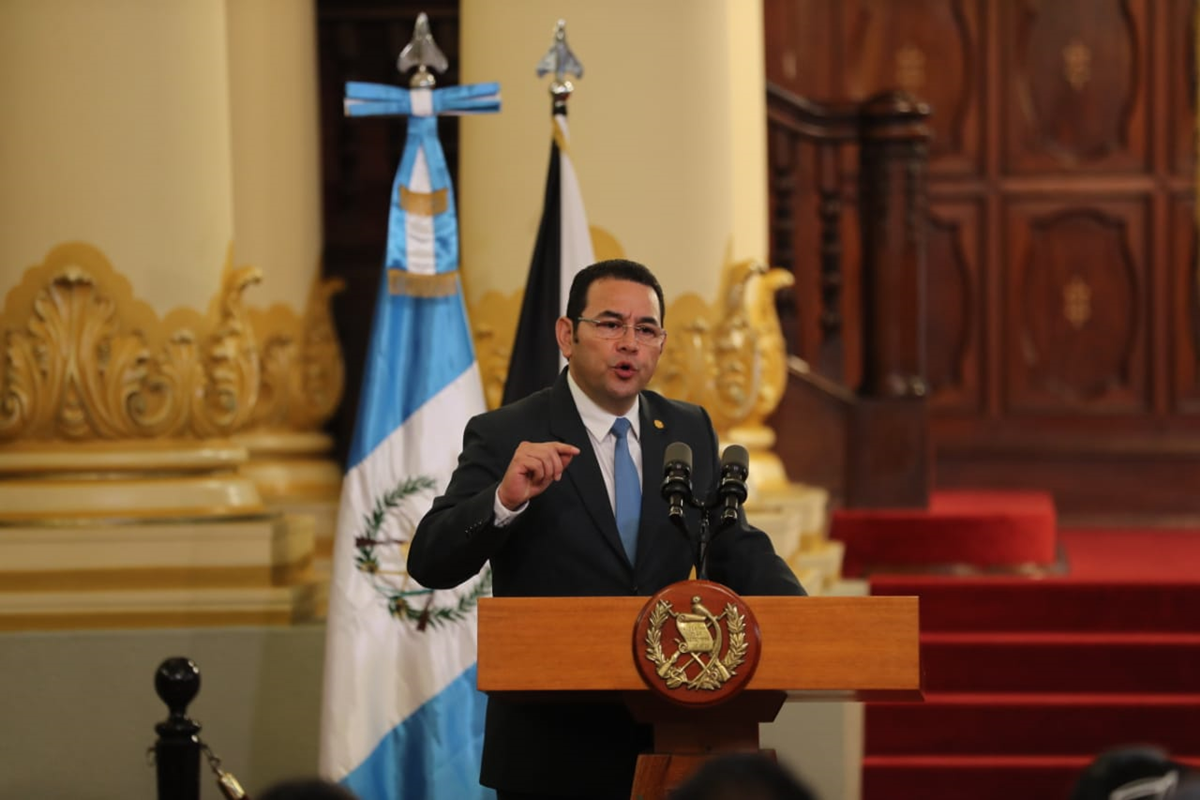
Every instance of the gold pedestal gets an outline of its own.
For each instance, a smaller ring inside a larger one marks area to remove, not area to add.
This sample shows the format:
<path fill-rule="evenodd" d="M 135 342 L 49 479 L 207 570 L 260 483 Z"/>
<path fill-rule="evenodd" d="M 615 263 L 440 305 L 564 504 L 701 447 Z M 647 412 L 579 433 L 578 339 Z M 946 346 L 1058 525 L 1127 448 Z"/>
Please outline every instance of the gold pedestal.
<path fill-rule="evenodd" d="M 768 533 L 778 554 L 791 566 L 808 592 L 813 595 L 825 594 L 840 578 L 843 550 L 842 543 L 828 540 L 828 493 L 825 489 L 790 482 L 779 458 L 772 450 L 775 443 L 775 432 L 762 425 L 747 425 L 730 430 L 728 438 L 747 447 L 750 457 L 746 513 L 752 523 Z"/>
<path fill-rule="evenodd" d="M 317 586 L 312 571 L 315 532 L 309 521 L 273 511 L 265 505 L 253 481 L 238 471 L 248 461 L 245 448 L 223 440 L 157 440 L 148 442 L 18 443 L 0 448 L 0 630 L 31 629 L 287 623 L 312 618 Z"/>
<path fill-rule="evenodd" d="M 249 460 L 239 470 L 242 475 L 252 480 L 268 509 L 281 513 L 306 518 L 312 526 L 315 540 L 313 570 L 317 583 L 316 614 L 323 619 L 326 607 L 343 473 L 338 464 L 328 456 L 334 446 L 332 438 L 319 432 L 277 431 L 253 431 L 233 437 L 234 441 L 249 450 Z"/>
<path fill-rule="evenodd" d="M 821 595 L 839 579 L 842 559 L 842 544 L 827 539 L 827 514 L 828 494 L 824 489 L 797 484 L 768 489 L 753 490 L 745 507 L 748 520 L 769 535 L 777 553 L 791 566 L 810 595 Z"/>

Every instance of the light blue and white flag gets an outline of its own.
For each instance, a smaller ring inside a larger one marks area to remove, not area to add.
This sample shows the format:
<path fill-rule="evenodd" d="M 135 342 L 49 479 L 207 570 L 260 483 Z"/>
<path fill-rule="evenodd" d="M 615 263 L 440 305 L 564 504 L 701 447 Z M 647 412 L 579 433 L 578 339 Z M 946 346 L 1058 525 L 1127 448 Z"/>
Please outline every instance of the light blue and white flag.
<path fill-rule="evenodd" d="M 491 112 L 500 108 L 497 84 L 409 90 L 386 85 L 348 83 L 346 109 L 348 116 L 409 114 L 407 140 L 393 188 L 386 253 L 338 521 L 329 599 L 320 754 L 320 774 L 344 784 L 364 800 L 409 800 L 495 797 L 478 783 L 486 698 L 476 690 L 476 603 L 490 591 L 490 567 L 453 591 L 428 591 L 407 576 L 404 560 L 415 526 L 453 472 L 463 428 L 470 417 L 486 409 L 458 276 L 458 235 L 453 190 L 437 132 L 437 114 Z"/>

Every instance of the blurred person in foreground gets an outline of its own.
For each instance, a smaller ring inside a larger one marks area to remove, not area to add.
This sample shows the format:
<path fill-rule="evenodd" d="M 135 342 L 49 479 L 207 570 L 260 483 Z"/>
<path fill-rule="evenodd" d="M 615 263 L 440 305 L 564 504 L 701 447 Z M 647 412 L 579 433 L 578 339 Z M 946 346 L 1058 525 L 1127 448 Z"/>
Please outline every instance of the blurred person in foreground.
<path fill-rule="evenodd" d="M 760 753 L 733 753 L 712 758 L 669 795 L 669 800 L 817 800 L 816 796 L 799 780 L 775 760 Z"/>
<path fill-rule="evenodd" d="M 1177 788 L 1186 775 L 1183 765 L 1171 759 L 1165 750 L 1151 745 L 1127 745 L 1108 750 L 1098 755 L 1079 777 L 1071 796 L 1071 800 L 1174 800 Z"/>

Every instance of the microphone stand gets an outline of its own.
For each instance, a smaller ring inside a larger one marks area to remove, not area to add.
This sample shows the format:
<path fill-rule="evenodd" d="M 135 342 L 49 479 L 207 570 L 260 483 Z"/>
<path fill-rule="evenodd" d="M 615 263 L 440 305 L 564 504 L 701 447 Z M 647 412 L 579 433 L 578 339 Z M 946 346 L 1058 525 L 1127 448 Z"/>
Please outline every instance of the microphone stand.
<path fill-rule="evenodd" d="M 709 508 L 702 508 L 700 518 L 700 530 L 697 544 L 696 563 L 696 575 L 698 580 L 708 580 L 707 571 L 707 550 L 709 542 L 710 519 Z"/>
<path fill-rule="evenodd" d="M 716 532 L 711 532 L 712 525 L 711 518 L 713 513 L 721 503 L 722 497 L 714 491 L 712 496 L 706 501 L 698 500 L 690 494 L 686 497 L 687 504 L 700 510 L 700 529 L 695 544 L 694 566 L 696 570 L 696 576 L 698 580 L 708 580 L 707 573 L 707 563 L 708 547 L 712 540 L 735 520 L 727 520 L 717 528 Z M 670 519 L 688 540 L 692 538 L 687 528 L 686 521 L 683 515 L 679 515 Z"/>

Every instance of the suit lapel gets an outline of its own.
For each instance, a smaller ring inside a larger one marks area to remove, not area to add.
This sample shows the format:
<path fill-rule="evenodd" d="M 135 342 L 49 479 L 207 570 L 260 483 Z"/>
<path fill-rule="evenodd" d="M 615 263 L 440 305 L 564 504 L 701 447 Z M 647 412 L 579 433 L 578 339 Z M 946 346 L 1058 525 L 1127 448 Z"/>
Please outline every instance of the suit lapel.
<path fill-rule="evenodd" d="M 656 536 L 662 536 L 661 525 L 667 518 L 667 506 L 661 495 L 660 484 L 663 471 L 663 461 L 667 440 L 671 433 L 660 410 L 653 407 L 644 392 L 641 396 L 639 416 L 642 459 L 642 499 L 637 552 L 639 563 L 646 563 L 645 557 L 649 548 L 654 545 Z"/>
<path fill-rule="evenodd" d="M 566 469 L 565 474 L 580 497 L 582 503 L 603 537 L 619 556 L 628 562 L 620 537 L 596 454 L 574 403 L 564 371 L 554 385 L 551 407 L 551 433 L 561 440 L 579 448 L 581 452 Z"/>

